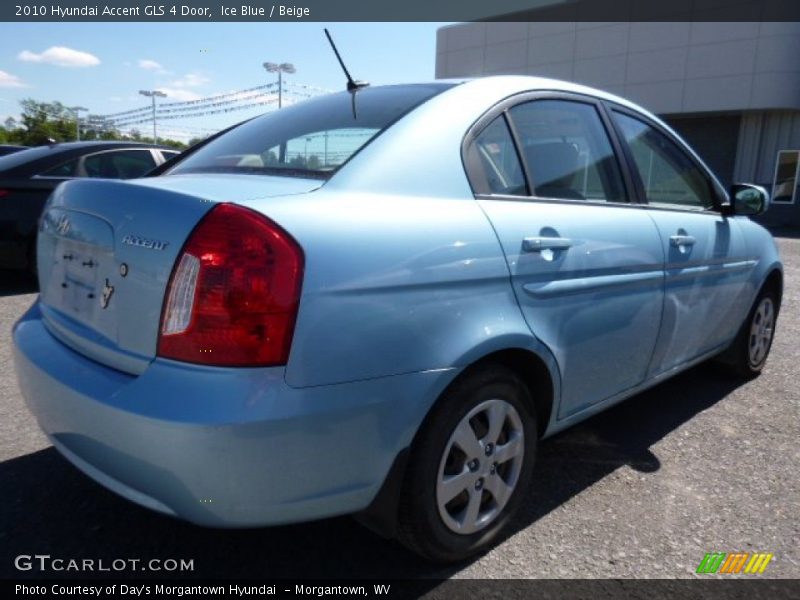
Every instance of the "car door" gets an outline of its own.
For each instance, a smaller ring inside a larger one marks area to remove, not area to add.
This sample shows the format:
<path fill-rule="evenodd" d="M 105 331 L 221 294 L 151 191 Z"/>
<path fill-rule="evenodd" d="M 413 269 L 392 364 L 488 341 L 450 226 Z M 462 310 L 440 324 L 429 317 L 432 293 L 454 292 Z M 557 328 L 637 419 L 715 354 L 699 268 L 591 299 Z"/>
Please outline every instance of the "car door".
<path fill-rule="evenodd" d="M 489 114 L 467 149 L 465 158 L 479 202 L 494 227 L 504 251 L 516 297 L 532 333 L 551 349 L 561 371 L 561 399 L 558 416 L 564 417 L 638 385 L 644 380 L 659 330 L 663 297 L 663 254 L 656 226 L 644 210 L 630 202 L 630 181 L 622 168 L 607 118 L 593 98 L 536 93 Z"/>
<path fill-rule="evenodd" d="M 665 372 L 711 351 L 730 341 L 741 319 L 741 295 L 756 261 L 747 255 L 745 241 L 737 221 L 719 213 L 720 194 L 719 186 L 699 163 L 666 130 L 639 114 L 616 109 L 610 111 L 623 139 L 640 189 L 648 204 L 647 212 L 658 228 L 665 257 L 665 297 L 662 327 L 650 371 L 651 376 Z"/>

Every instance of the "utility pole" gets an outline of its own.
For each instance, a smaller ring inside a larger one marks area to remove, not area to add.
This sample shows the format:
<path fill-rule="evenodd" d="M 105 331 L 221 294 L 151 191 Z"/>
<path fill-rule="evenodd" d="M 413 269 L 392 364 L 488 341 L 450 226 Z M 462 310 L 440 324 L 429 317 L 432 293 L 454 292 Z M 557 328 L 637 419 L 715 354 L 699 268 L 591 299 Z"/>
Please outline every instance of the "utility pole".
<path fill-rule="evenodd" d="M 72 107 L 67 107 L 67 110 L 71 111 L 75 115 L 76 125 L 76 141 L 80 141 L 80 120 L 79 111 L 88 111 L 88 109 L 84 107 L 80 106 L 76 106 Z"/>
<path fill-rule="evenodd" d="M 282 108 L 282 73 L 293 74 L 297 72 L 293 64 L 289 63 L 283 63 L 279 64 L 270 62 L 266 62 L 262 65 L 267 71 L 272 73 L 277 72 L 278 74 L 278 109 Z"/>
<path fill-rule="evenodd" d="M 152 110 L 153 132 L 153 138 L 154 144 L 157 144 L 156 116 L 156 97 L 167 97 L 167 94 L 157 90 L 140 90 L 139 93 L 146 97 L 150 97 L 152 101 Z"/>

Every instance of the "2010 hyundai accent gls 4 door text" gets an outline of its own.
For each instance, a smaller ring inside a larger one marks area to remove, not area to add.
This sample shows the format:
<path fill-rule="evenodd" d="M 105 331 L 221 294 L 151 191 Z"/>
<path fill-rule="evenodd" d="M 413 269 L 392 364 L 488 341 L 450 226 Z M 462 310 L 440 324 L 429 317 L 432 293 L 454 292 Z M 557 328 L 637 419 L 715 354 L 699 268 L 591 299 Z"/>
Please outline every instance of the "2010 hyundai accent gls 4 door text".
<path fill-rule="evenodd" d="M 756 376 L 767 360 L 782 296 L 782 268 L 772 236 L 748 217 L 768 208 L 764 189 L 742 184 L 725 191 L 697 156 L 661 121 L 621 98 L 577 85 L 529 77 L 498 77 L 471 81 L 374 87 L 320 97 L 238 125 L 170 163 L 156 176 L 130 181 L 69 181 L 53 192 L 37 232 L 40 297 L 14 328 L 15 361 L 22 393 L 55 447 L 88 476 L 138 504 L 203 525 L 233 527 L 289 523 L 349 513 L 434 561 L 454 561 L 478 553 L 493 544 L 528 495 L 538 441 L 704 360 L 715 357 L 741 376 Z"/>

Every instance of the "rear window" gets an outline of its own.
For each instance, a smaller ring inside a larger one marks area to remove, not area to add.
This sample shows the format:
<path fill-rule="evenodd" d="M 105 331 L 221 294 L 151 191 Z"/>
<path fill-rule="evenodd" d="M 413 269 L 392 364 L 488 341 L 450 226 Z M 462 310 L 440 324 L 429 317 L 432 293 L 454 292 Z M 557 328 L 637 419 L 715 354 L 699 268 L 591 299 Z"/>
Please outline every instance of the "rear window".
<path fill-rule="evenodd" d="M 244 173 L 326 178 L 379 134 L 408 112 L 453 85 L 436 83 L 365 88 L 355 93 L 344 92 L 327 95 L 269 113 L 239 126 L 209 143 L 177 164 L 168 174 L 195 173 Z"/>

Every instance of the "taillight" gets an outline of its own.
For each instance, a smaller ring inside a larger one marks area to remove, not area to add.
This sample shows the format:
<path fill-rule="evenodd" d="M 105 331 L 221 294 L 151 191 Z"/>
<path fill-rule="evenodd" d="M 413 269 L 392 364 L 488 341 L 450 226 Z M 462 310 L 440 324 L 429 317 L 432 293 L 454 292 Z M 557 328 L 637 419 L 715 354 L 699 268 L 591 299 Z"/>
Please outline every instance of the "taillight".
<path fill-rule="evenodd" d="M 192 232 L 173 269 L 162 315 L 158 348 L 158 356 L 187 362 L 224 366 L 258 366 L 281 365 L 287 362 L 298 307 L 303 273 L 303 254 L 301 248 L 285 231 L 261 214 L 234 204 L 220 204 L 211 210 Z"/>
<path fill-rule="evenodd" d="M 9 195 L 10 193 L 10 191 L 6 189 L 0 189 L 0 198 L 2 198 Z"/>

